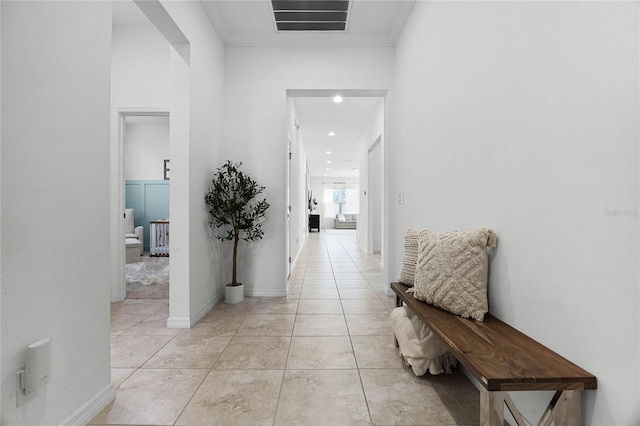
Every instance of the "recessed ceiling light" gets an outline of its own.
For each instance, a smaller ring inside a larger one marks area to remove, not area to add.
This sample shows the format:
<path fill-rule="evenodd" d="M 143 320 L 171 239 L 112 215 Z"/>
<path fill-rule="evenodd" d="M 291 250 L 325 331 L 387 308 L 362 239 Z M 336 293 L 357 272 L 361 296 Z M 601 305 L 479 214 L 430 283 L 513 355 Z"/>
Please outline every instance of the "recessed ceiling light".
<path fill-rule="evenodd" d="M 326 163 L 329 164 L 331 163 L 331 160 L 327 160 Z"/>
<path fill-rule="evenodd" d="M 343 99 L 340 95 L 336 95 L 335 97 L 334 95 L 333 102 L 336 103 L 340 103 L 344 100 Z"/>
<path fill-rule="evenodd" d="M 331 169 L 329 168 L 324 169 L 328 171 Z"/>
<path fill-rule="evenodd" d="M 335 132 L 331 131 L 327 134 L 330 136 L 335 136 Z"/>
<path fill-rule="evenodd" d="M 328 154 L 331 154 L 331 151 L 327 151 L 324 153 Z"/>
<path fill-rule="evenodd" d="M 326 177 L 329 175 L 325 174 L 323 175 Z"/>

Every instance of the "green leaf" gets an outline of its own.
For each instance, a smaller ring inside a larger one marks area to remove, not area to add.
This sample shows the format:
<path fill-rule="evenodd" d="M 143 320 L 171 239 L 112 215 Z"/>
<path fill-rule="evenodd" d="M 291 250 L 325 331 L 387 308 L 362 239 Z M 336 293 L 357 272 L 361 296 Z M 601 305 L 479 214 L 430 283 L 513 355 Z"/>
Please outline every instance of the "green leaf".
<path fill-rule="evenodd" d="M 223 241 L 234 241 L 234 248 L 239 240 L 248 241 L 253 241 L 263 238 L 262 223 L 266 216 L 266 212 L 269 206 L 265 198 L 256 202 L 254 199 L 265 191 L 265 187 L 260 185 L 248 175 L 241 170 L 242 162 L 236 163 L 228 161 L 217 170 L 212 179 L 209 190 L 204 198 L 209 212 L 211 226 L 217 228 L 216 238 Z M 234 249 L 233 266 L 233 285 L 236 282 L 237 253 Z"/>

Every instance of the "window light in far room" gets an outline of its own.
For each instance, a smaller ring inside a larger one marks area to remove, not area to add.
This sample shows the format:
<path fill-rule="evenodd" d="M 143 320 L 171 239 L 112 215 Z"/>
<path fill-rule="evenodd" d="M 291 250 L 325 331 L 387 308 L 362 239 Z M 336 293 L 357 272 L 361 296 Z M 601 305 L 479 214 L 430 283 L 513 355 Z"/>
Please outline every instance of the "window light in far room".
<path fill-rule="evenodd" d="M 337 95 L 333 97 L 333 102 L 336 103 L 340 103 L 344 100 L 343 99 L 340 95 Z"/>

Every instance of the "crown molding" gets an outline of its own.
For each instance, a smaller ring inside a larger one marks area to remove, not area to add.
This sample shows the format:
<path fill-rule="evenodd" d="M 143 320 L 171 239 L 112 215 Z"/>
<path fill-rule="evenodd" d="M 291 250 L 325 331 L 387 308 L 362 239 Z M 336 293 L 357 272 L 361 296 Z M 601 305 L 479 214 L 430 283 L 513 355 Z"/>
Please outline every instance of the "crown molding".
<path fill-rule="evenodd" d="M 228 36 L 224 46 L 235 47 L 334 47 L 338 46 L 351 47 L 393 47 L 396 43 L 391 37 L 385 34 L 365 34 L 343 33 L 326 33 L 311 32 L 307 33 L 284 34 L 282 33 L 266 34 L 232 34 Z"/>

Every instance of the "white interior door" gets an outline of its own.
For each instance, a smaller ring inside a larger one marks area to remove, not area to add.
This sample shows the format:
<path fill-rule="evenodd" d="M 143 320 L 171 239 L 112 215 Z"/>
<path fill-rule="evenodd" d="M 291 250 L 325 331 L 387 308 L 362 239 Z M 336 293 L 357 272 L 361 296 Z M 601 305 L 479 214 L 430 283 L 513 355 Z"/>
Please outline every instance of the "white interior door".
<path fill-rule="evenodd" d="M 292 263 L 291 242 L 291 218 L 292 208 L 291 203 L 292 197 L 291 193 L 292 187 L 291 179 L 292 181 L 292 144 L 290 136 L 288 139 L 287 158 L 287 174 L 286 183 L 287 187 L 286 192 L 286 239 L 285 237 L 286 245 L 287 279 L 291 274 Z"/>

